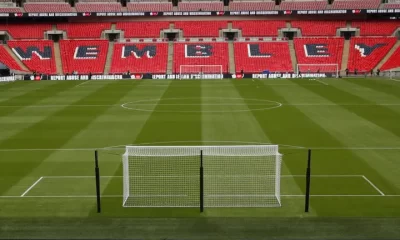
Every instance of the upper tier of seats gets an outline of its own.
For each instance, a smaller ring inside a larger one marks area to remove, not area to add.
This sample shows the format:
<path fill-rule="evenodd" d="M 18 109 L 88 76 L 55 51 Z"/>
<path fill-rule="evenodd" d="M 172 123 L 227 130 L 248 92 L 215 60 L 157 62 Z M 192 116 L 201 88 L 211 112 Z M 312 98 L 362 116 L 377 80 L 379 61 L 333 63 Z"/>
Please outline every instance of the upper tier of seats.
<path fill-rule="evenodd" d="M 314 21 L 308 20 L 310 21 L 291 21 L 291 24 L 293 28 L 298 28 L 300 29 L 303 36 L 336 36 L 336 32 L 339 28 L 343 28 L 347 25 L 345 21 Z"/>
<path fill-rule="evenodd" d="M 108 48 L 108 40 L 60 40 L 60 49 L 63 68 L 63 73 L 71 73 L 76 70 L 79 73 L 93 73 L 102 74 L 104 70 Z"/>
<path fill-rule="evenodd" d="M 210 2 L 206 1 L 201 1 L 197 2 L 180 2 L 178 5 L 179 12 L 180 11 L 224 11 L 224 7 L 223 2 L 218 2 L 214 1 Z"/>
<path fill-rule="evenodd" d="M 122 7 L 120 3 L 78 3 L 77 2 L 76 7 L 77 12 L 120 12 L 122 11 Z"/>
<path fill-rule="evenodd" d="M 248 1 L 238 2 L 234 1 L 229 4 L 229 10 L 232 11 L 261 11 L 274 10 L 275 6 L 275 3 L 271 1 L 267 2 L 246 2 Z"/>
<path fill-rule="evenodd" d="M 150 22 L 118 22 L 116 25 L 116 29 L 125 31 L 124 32 L 124 34 L 126 38 L 140 37 L 143 38 L 147 37 L 154 38 L 159 38 L 160 36 L 160 31 L 164 29 L 169 29 L 169 22 L 161 21 L 152 21 Z"/>
<path fill-rule="evenodd" d="M 38 40 L 34 41 L 30 40 L 20 40 L 16 41 L 8 41 L 9 46 L 17 57 L 25 64 L 28 69 L 38 72 L 48 74 L 56 74 L 56 66 L 55 62 L 54 53 L 53 41 L 49 40 Z"/>
<path fill-rule="evenodd" d="M 232 24 L 233 28 L 237 28 L 241 30 L 242 30 L 242 35 L 246 37 L 267 36 L 277 36 L 278 34 L 278 29 L 287 27 L 285 21 L 276 21 L 272 20 L 270 21 L 256 20 L 254 21 L 232 21 Z"/>
<path fill-rule="evenodd" d="M 234 42 L 235 57 L 236 71 L 238 72 L 242 70 L 245 72 L 251 72 L 260 73 L 265 70 L 269 70 L 271 72 L 292 72 L 293 70 L 292 64 L 290 56 L 289 47 L 288 42 Z"/>
<path fill-rule="evenodd" d="M 0 31 L 6 31 L 10 34 L 12 38 L 17 39 L 44 39 L 44 33 L 47 31 L 51 30 L 51 24 L 44 24 L 37 23 L 33 24 L 10 24 L 8 25 L 4 24 L 0 24 Z"/>
<path fill-rule="evenodd" d="M 300 66 L 300 71 L 305 73 L 309 71 L 314 72 L 320 71 L 321 72 L 335 72 L 341 65 L 343 52 L 344 42 L 344 38 L 326 38 L 323 37 L 319 38 L 295 38 L 294 41 L 295 50 L 298 64 L 311 64 L 313 65 Z M 338 64 L 336 65 L 326 66 L 322 66 L 318 64 Z"/>
<path fill-rule="evenodd" d="M 145 2 L 147 3 L 127 3 L 127 7 L 128 11 L 139 12 L 150 12 L 155 11 L 160 12 L 173 11 L 173 7 L 171 3 L 167 2 L 163 3 L 157 3 L 153 2 L 149 3 Z"/>
<path fill-rule="evenodd" d="M 24 4 L 24 8 L 26 12 L 53 12 L 73 12 L 72 8 L 71 7 L 68 3 L 62 2 L 64 3 L 58 2 L 60 3 L 26 3 Z"/>
<path fill-rule="evenodd" d="M 68 39 L 69 38 L 100 38 L 101 36 L 102 31 L 111 29 L 111 23 L 106 23 L 100 22 L 102 23 L 67 23 L 57 24 L 57 29 L 59 30 L 66 31 Z"/>
<path fill-rule="evenodd" d="M 282 1 L 282 3 L 280 5 L 280 9 L 283 10 L 318 10 L 325 9 L 327 5 L 327 1 L 289 1 L 285 0 L 287 1 Z"/>
<path fill-rule="evenodd" d="M 355 27 L 360 29 L 360 34 L 363 36 L 385 36 L 392 35 L 397 28 L 400 27 L 400 22 L 398 21 L 352 21 L 352 27 Z"/>
<path fill-rule="evenodd" d="M 350 51 L 348 63 L 348 69 L 353 72 L 356 68 L 359 72 L 366 71 L 368 72 L 372 69 L 376 67 L 379 62 L 380 62 L 393 46 L 396 42 L 396 38 L 392 37 L 357 37 L 351 39 L 350 44 Z"/>
<path fill-rule="evenodd" d="M 123 73 L 129 71 L 132 73 L 156 73 L 165 74 L 167 69 L 168 45 L 167 43 L 117 43 L 114 47 L 114 51 L 112 61 L 111 69 L 110 73 Z"/>
<path fill-rule="evenodd" d="M 186 37 L 218 37 L 219 35 L 219 30 L 228 28 L 227 27 L 227 21 L 177 21 L 176 20 L 174 29 L 179 29 L 183 30 L 183 36 Z"/>
<path fill-rule="evenodd" d="M 332 5 L 331 8 L 332 9 L 378 9 L 381 2 L 380 0 L 351 0 L 353 1 L 345 0 L 335 0 Z"/>
<path fill-rule="evenodd" d="M 387 61 L 382 65 L 381 70 L 388 70 L 393 69 L 400 68 L 400 48 L 397 48 L 395 51 Z"/>

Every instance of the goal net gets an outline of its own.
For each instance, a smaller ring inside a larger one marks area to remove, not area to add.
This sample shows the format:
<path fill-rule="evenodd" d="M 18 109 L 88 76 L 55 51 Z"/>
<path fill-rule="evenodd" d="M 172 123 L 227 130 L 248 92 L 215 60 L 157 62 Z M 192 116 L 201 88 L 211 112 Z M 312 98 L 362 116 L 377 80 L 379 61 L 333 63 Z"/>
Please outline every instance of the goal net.
<path fill-rule="evenodd" d="M 315 77 L 315 74 L 325 74 L 329 77 L 339 77 L 339 69 L 338 64 L 297 64 L 296 74 L 300 77 L 306 77 L 310 76 L 311 77 Z"/>
<path fill-rule="evenodd" d="M 123 158 L 123 207 L 200 207 L 201 201 L 207 207 L 281 207 L 280 190 L 281 160 L 283 156 L 279 153 L 277 145 L 246 145 L 244 146 L 127 146 Z"/>
<path fill-rule="evenodd" d="M 222 65 L 180 65 L 180 79 L 202 79 L 206 78 L 213 79 L 222 79 L 223 77 Z"/>

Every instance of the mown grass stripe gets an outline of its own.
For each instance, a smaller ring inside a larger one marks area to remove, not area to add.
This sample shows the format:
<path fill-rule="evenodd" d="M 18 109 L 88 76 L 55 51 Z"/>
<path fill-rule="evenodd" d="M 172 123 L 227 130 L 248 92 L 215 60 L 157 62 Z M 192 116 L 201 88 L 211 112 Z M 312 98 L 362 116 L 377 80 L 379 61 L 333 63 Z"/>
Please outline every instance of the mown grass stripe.
<path fill-rule="evenodd" d="M 391 95 L 395 97 L 400 99 L 400 89 L 394 86 L 400 86 L 400 84 L 386 84 L 387 81 L 385 80 L 377 81 L 379 80 L 366 80 L 362 81 L 352 80 L 346 79 L 345 81 L 364 87 L 368 88 L 372 90 L 381 92 L 386 94 Z"/>
<path fill-rule="evenodd" d="M 27 128 L 13 136 L 5 140 L 0 143 L 0 148 L 19 148 L 23 147 L 36 148 L 60 148 L 64 145 L 77 134 L 84 129 L 99 116 L 105 112 L 110 107 L 98 108 L 92 108 L 82 111 L 81 109 L 70 106 L 60 110 L 54 113 L 43 120 Z M 8 178 L 0 183 L 0 194 L 5 192 L 15 184 L 22 178 L 26 176 L 43 162 L 47 158 L 55 151 L 35 151 L 33 152 L 19 153 L 18 162 L 11 156 L 13 155 L 1 153 L 2 163 L 4 167 L 0 168 L 0 176 Z M 117 82 L 111 82 L 103 86 L 97 90 L 77 101 L 73 104 L 87 104 L 92 102 L 112 104 L 119 103 L 117 102 L 140 83 L 133 84 L 129 87 L 125 86 L 119 86 Z M 63 82 L 59 83 L 64 86 Z"/>

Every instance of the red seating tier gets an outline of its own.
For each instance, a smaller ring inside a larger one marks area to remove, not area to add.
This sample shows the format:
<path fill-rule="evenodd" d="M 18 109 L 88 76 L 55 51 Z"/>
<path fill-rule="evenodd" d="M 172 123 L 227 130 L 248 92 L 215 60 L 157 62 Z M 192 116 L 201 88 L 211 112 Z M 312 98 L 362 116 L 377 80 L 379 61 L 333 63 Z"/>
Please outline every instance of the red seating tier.
<path fill-rule="evenodd" d="M 335 0 L 332 5 L 331 8 L 332 9 L 378 9 L 381 2 L 380 0 Z"/>
<path fill-rule="evenodd" d="M 15 39 L 43 39 L 45 31 L 51 30 L 51 24 L 9 24 L 11 25 L 0 24 L 0 31 L 8 31 L 9 34 Z"/>
<path fill-rule="evenodd" d="M 227 22 L 225 21 L 179 21 L 175 22 L 175 29 L 179 29 L 183 30 L 183 36 L 186 37 L 218 37 L 219 35 L 219 30 L 228 28 L 227 27 Z"/>
<path fill-rule="evenodd" d="M 383 4 L 383 7 L 381 8 L 386 9 L 400 9 L 400 3 L 389 3 L 387 4 Z"/>
<path fill-rule="evenodd" d="M 0 55 L 1 57 L 0 62 L 7 66 L 8 67 L 12 70 L 24 71 L 18 64 L 14 59 L 8 52 L 4 47 L 3 45 L 0 45 Z"/>
<path fill-rule="evenodd" d="M 283 10 L 316 10 L 325 9 L 327 5 L 327 1 L 282 1 L 282 3 L 280 5 L 280 9 Z"/>
<path fill-rule="evenodd" d="M 78 73 L 93 73 L 102 74 L 104 70 L 108 48 L 108 40 L 61 40 L 60 45 L 61 57 L 63 61 L 63 69 L 64 73 L 70 73 L 74 71 L 78 71 Z"/>
<path fill-rule="evenodd" d="M 346 26 L 346 25 L 345 21 L 291 21 L 291 24 L 293 28 L 298 28 L 301 30 L 302 36 L 336 36 L 336 32 L 338 28 L 341 28 Z"/>
<path fill-rule="evenodd" d="M 125 31 L 124 32 L 124 36 L 129 38 L 130 37 L 142 37 L 153 38 L 151 37 L 159 38 L 160 36 L 160 31 L 164 29 L 169 29 L 169 22 L 156 21 L 152 21 L 150 22 L 118 22 L 116 25 L 116 29 Z"/>
<path fill-rule="evenodd" d="M 168 43 L 134 43 L 126 44 L 119 43 L 114 45 L 114 52 L 113 56 L 111 69 L 110 73 L 123 73 L 128 71 L 128 70 L 132 73 L 158 73 L 165 74 L 167 69 L 168 47 Z M 134 48 L 137 51 L 133 51 Z"/>
<path fill-rule="evenodd" d="M 193 43 L 174 43 L 174 72 L 179 73 L 180 65 L 221 65 L 223 72 L 227 72 L 227 67 L 229 63 L 228 56 L 228 44 L 221 42 L 201 42 L 197 43 L 191 42 Z M 219 73 L 220 69 L 218 68 L 212 68 L 218 71 L 213 73 Z"/>
<path fill-rule="evenodd" d="M 50 40 L 19 40 L 17 41 L 8 41 L 9 46 L 20 59 L 31 71 L 35 71 L 40 73 L 51 74 L 56 74 L 56 67 L 54 55 L 54 51 L 53 42 Z M 37 49 L 39 51 L 34 51 Z"/>
<path fill-rule="evenodd" d="M 372 37 L 368 38 L 364 37 L 358 38 L 352 38 L 350 44 L 348 67 L 351 72 L 356 69 L 360 72 L 365 71 L 369 71 L 375 67 L 384 57 L 393 46 L 396 42 L 396 38 L 392 37 Z"/>
<path fill-rule="evenodd" d="M 389 59 L 385 62 L 381 68 L 381 70 L 388 70 L 398 68 L 400 67 L 400 48 L 397 48 L 396 50 Z"/>
<path fill-rule="evenodd" d="M 180 2 L 178 5 L 178 9 L 181 11 L 199 11 L 201 8 L 201 11 L 224 11 L 224 9 L 223 2 Z"/>
<path fill-rule="evenodd" d="M 344 38 L 295 38 L 294 41 L 295 48 L 298 64 L 319 64 L 314 66 L 310 65 L 304 66 L 300 68 L 300 71 L 305 72 L 309 71 L 316 72 L 319 70 L 322 72 L 335 72 L 341 65 L 343 52 L 344 42 Z M 326 66 L 320 64 L 336 64 L 338 65 L 324 65 Z"/>
<path fill-rule="evenodd" d="M 293 70 L 292 64 L 290 56 L 289 47 L 288 42 L 234 42 L 236 71 L 238 72 L 242 70 L 245 72 L 249 72 L 260 73 L 265 70 L 268 70 L 272 72 L 292 72 Z"/>
<path fill-rule="evenodd" d="M 68 3 L 25 3 L 24 6 L 25 11 L 28 12 L 53 12 L 51 13 L 60 12 L 73 12 L 72 8 L 71 7 Z"/>
<path fill-rule="evenodd" d="M 78 3 L 77 2 L 76 7 L 77 12 L 120 12 L 122 11 L 122 7 L 120 3 Z"/>
<path fill-rule="evenodd" d="M 139 12 L 150 12 L 154 11 L 158 12 L 173 11 L 173 7 L 171 3 L 167 2 L 168 3 L 128 3 L 127 6 L 128 11 Z"/>
<path fill-rule="evenodd" d="M 230 11 L 259 11 L 274 10 L 275 6 L 275 2 L 245 2 L 247 1 L 242 2 L 238 2 L 232 1 L 234 2 L 230 2 L 229 7 Z"/>
<path fill-rule="evenodd" d="M 69 38 L 100 38 L 101 36 L 102 31 L 111 29 L 111 23 L 65 23 L 61 24 L 57 24 L 57 29 L 60 30 L 66 31 L 68 39 Z"/>
<path fill-rule="evenodd" d="M 0 7 L 0 12 L 5 13 L 17 13 L 22 12 L 21 8 L 13 7 L 4 7 L 6 8 Z"/>
<path fill-rule="evenodd" d="M 398 21 L 353 21 L 351 24 L 352 27 L 355 27 L 360 29 L 360 35 L 365 36 L 385 36 L 392 35 L 396 29 L 400 26 L 400 22 Z"/>
<path fill-rule="evenodd" d="M 268 21 L 259 20 L 255 21 L 234 21 L 232 22 L 233 28 L 242 30 L 242 35 L 246 37 L 265 36 L 278 36 L 278 29 L 287 27 L 286 26 L 285 21 L 273 21 L 275 20 Z"/>

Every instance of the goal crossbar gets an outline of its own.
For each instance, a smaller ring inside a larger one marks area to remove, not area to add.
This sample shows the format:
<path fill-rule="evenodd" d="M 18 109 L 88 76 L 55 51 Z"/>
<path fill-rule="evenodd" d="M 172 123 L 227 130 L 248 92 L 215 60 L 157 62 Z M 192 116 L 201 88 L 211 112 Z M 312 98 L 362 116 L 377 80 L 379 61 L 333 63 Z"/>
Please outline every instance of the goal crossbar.
<path fill-rule="evenodd" d="M 127 146 L 123 158 L 123 207 L 199 207 L 202 203 L 204 207 L 281 207 L 280 192 L 281 156 L 277 145 L 239 145 L 235 146 Z"/>
<path fill-rule="evenodd" d="M 180 65 L 179 74 L 180 72 L 180 79 L 203 78 L 207 78 L 222 79 L 223 77 L 223 66 L 221 65 Z"/>
<path fill-rule="evenodd" d="M 331 64 L 297 64 L 296 69 L 296 74 L 299 76 L 307 76 L 307 74 L 328 74 L 333 76 L 331 77 L 339 77 L 339 66 L 336 62 Z"/>

